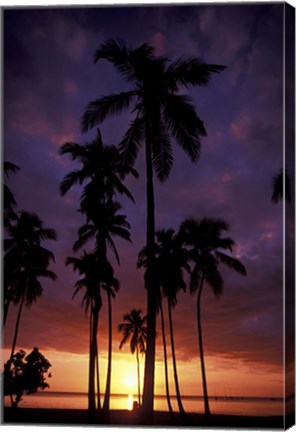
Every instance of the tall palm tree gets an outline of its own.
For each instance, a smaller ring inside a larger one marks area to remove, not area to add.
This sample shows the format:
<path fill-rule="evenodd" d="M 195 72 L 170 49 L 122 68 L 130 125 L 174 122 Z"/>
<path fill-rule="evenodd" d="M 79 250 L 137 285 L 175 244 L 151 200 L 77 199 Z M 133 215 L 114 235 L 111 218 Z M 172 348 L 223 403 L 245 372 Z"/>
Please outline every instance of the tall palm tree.
<path fill-rule="evenodd" d="M 130 313 L 125 314 L 123 317 L 124 322 L 118 325 L 118 330 L 124 335 L 120 343 L 119 347 L 121 350 L 126 342 L 130 341 L 130 350 L 132 354 L 136 353 L 137 369 L 138 391 L 138 402 L 141 406 L 140 376 L 140 370 L 139 353 L 146 353 L 147 329 L 146 325 L 147 317 L 142 315 L 142 310 L 138 309 L 132 309 Z"/>
<path fill-rule="evenodd" d="M 161 327 L 163 344 L 164 358 L 164 362 L 165 380 L 166 396 L 168 408 L 171 415 L 173 414 L 173 409 L 171 404 L 169 387 L 168 368 L 167 346 L 166 340 L 165 327 L 164 315 L 161 294 L 160 296 L 159 307 L 161 322 Z"/>
<path fill-rule="evenodd" d="M 167 299 L 168 313 L 173 365 L 174 377 L 178 407 L 181 414 L 185 413 L 184 409 L 182 404 L 177 371 L 177 367 L 173 329 L 172 310 L 177 304 L 177 295 L 180 290 L 185 291 L 186 287 L 184 279 L 184 270 L 190 273 L 190 268 L 187 261 L 187 253 L 183 246 L 181 238 L 175 234 L 173 229 L 161 230 L 156 233 L 157 240 L 156 249 L 158 264 L 158 269 L 161 287 L 164 295 Z"/>
<path fill-rule="evenodd" d="M 72 265 L 74 270 L 78 272 L 81 277 L 75 284 L 75 291 L 72 298 L 74 298 L 81 289 L 85 290 L 82 301 L 82 305 L 87 313 L 89 308 L 91 310 L 90 317 L 89 358 L 89 373 L 88 406 L 91 413 L 96 410 L 95 394 L 95 375 L 97 352 L 97 334 L 99 314 L 102 304 L 100 286 L 100 282 L 103 278 L 102 271 L 102 265 L 98 261 L 97 255 L 93 253 L 88 253 L 84 251 L 84 255 L 79 258 L 73 257 L 68 257 L 66 260 L 66 265 Z M 100 388 L 99 375 L 97 370 L 97 390 L 99 396 L 100 393 Z M 99 403 L 100 399 L 98 395 L 98 409 L 100 407 Z"/>
<path fill-rule="evenodd" d="M 147 350 L 145 360 L 145 366 L 142 423 L 153 415 L 155 356 L 156 321 L 156 301 L 157 293 L 155 289 L 156 282 L 154 276 L 154 257 L 153 257 L 155 229 L 153 170 L 160 181 L 164 181 L 169 175 L 173 162 L 173 157 L 171 145 L 172 136 L 188 155 L 192 161 L 198 161 L 200 150 L 200 137 L 207 134 L 203 123 L 197 115 L 190 97 L 179 93 L 180 88 L 198 85 L 207 85 L 213 73 L 218 73 L 223 70 L 224 66 L 203 63 L 195 58 L 179 58 L 170 64 L 165 57 L 155 57 L 153 47 L 145 43 L 134 49 L 128 47 L 124 41 L 110 39 L 99 46 L 94 55 L 95 62 L 101 59 L 105 59 L 111 62 L 118 70 L 125 80 L 133 84 L 131 90 L 117 94 L 102 97 L 89 103 L 82 119 L 82 126 L 84 131 L 101 123 L 108 117 L 119 114 L 125 109 L 132 108 L 134 118 L 120 145 L 121 154 L 126 166 L 133 166 L 141 146 L 145 141 L 147 218 L 146 237 L 148 268 L 147 266 Z"/>
<path fill-rule="evenodd" d="M 169 410 L 172 414 L 172 408 L 170 400 L 168 374 L 168 367 L 164 321 L 162 302 L 162 294 L 167 298 L 170 336 L 172 354 L 174 377 L 177 400 L 179 410 L 182 415 L 185 413 L 182 403 L 177 372 L 177 367 L 174 338 L 172 314 L 172 309 L 177 303 L 177 295 L 180 290 L 185 290 L 186 286 L 183 275 L 184 270 L 190 273 L 190 268 L 187 262 L 187 253 L 182 244 L 181 238 L 174 233 L 173 229 L 157 231 L 156 234 L 157 241 L 155 245 L 156 273 L 159 285 L 162 289 L 162 293 L 159 294 L 158 306 L 160 311 L 162 334 L 164 353 L 165 382 L 167 401 Z M 143 267 L 147 270 L 147 248 L 144 247 L 140 252 L 138 258 L 138 267 Z M 145 277 L 146 280 L 146 272 Z"/>
<path fill-rule="evenodd" d="M 75 183 L 84 185 L 80 202 L 80 210 L 86 217 L 86 222 L 78 231 L 79 237 L 72 248 L 75 252 L 91 240 L 95 238 L 95 252 L 99 265 L 106 270 L 110 265 L 107 258 L 107 246 L 112 249 L 119 264 L 119 256 L 112 237 L 116 235 L 130 241 L 129 226 L 125 216 L 117 213 L 121 207 L 119 203 L 113 201 L 114 193 L 123 194 L 133 200 L 132 196 L 121 180 L 130 172 L 137 177 L 137 172 L 132 168 L 126 168 L 123 164 L 116 146 L 103 146 L 101 134 L 98 128 L 96 139 L 84 145 L 71 142 L 65 143 L 61 148 L 60 153 L 69 155 L 80 163 L 79 169 L 71 172 L 65 177 L 60 186 L 61 195 L 66 194 Z M 101 305 L 97 304 L 92 310 L 92 343 L 94 348 L 90 351 L 90 355 L 98 357 L 97 344 L 97 326 Z M 95 412 L 95 391 L 94 383 L 89 383 L 89 412 Z M 100 290 L 103 283 L 110 284 L 106 279 L 97 279 L 97 296 L 101 298 Z M 107 395 L 105 407 L 109 407 L 111 377 L 107 378 Z M 94 357 L 90 361 L 90 379 L 94 381 L 95 371 L 94 373 L 95 364 Z M 100 407 L 100 395 L 98 390 L 98 410 Z M 98 358 L 97 359 L 97 375 L 98 373 Z M 111 372 L 111 363 L 108 368 Z M 112 358 L 110 352 L 108 358 Z"/>
<path fill-rule="evenodd" d="M 16 220 L 7 227 L 8 238 L 4 240 L 4 266 L 9 270 L 6 279 L 9 294 L 8 299 L 5 299 L 5 319 L 6 319 L 10 302 L 12 299 L 15 304 L 19 304 L 19 309 L 17 317 L 16 324 L 11 353 L 11 359 L 15 351 L 21 315 L 24 304 L 29 308 L 43 292 L 43 288 L 38 278 L 44 277 L 56 280 L 56 274 L 47 268 L 54 259 L 53 253 L 43 247 L 41 243 L 48 240 L 56 240 L 56 233 L 53 229 L 45 228 L 40 218 L 34 213 L 23 211 L 16 216 Z"/>
<path fill-rule="evenodd" d="M 4 222 L 4 227 L 8 227 L 11 221 L 11 220 L 15 219 L 15 213 L 14 209 L 16 205 L 16 202 L 14 196 L 9 187 L 5 184 L 4 183 L 3 190 L 3 196 Z M 15 173 L 21 169 L 16 165 L 8 161 L 4 161 L 4 173 L 7 178 L 9 177 L 9 173 Z"/>
<path fill-rule="evenodd" d="M 98 205 L 94 204 L 95 208 L 91 212 L 93 220 L 85 224 L 78 230 L 79 236 L 78 240 L 74 243 L 73 250 L 77 251 L 91 240 L 95 239 L 95 249 L 94 254 L 96 258 L 96 264 L 99 268 L 94 276 L 95 285 L 92 284 L 94 300 L 94 305 L 92 309 L 92 335 L 91 337 L 92 349 L 90 349 L 91 357 L 90 361 L 89 386 L 89 411 L 93 413 L 96 408 L 95 401 L 95 389 L 94 385 L 95 373 L 95 360 L 97 348 L 97 336 L 99 313 L 102 305 L 101 294 L 101 287 L 108 290 L 113 288 L 118 289 L 119 285 L 113 274 L 113 270 L 107 258 L 107 245 L 112 249 L 119 264 L 119 256 L 112 237 L 115 235 L 130 241 L 129 225 L 125 216 L 117 213 L 121 207 L 117 202 L 110 201 L 107 203 Z M 108 410 L 109 404 L 111 380 L 111 375 L 109 379 L 107 374 L 107 397 L 104 408 Z M 98 409 L 100 409 L 99 392 L 98 394 Z M 109 309 L 109 319 L 111 319 L 110 308 Z M 111 364 L 108 368 L 111 372 Z M 110 352 L 108 358 L 111 359 Z"/>
<path fill-rule="evenodd" d="M 229 230 L 229 225 L 224 221 L 220 219 L 213 219 L 205 218 L 201 220 L 193 219 L 187 219 L 181 224 L 180 231 L 180 235 L 186 245 L 190 248 L 188 254 L 194 265 L 191 273 L 190 288 L 192 295 L 197 291 L 197 301 L 196 305 L 198 337 L 201 365 L 204 400 L 205 415 L 210 415 L 210 410 L 208 398 L 202 336 L 201 315 L 201 297 L 205 282 L 211 287 L 216 297 L 222 295 L 224 282 L 218 267 L 220 263 L 224 264 L 238 273 L 242 275 L 246 275 L 246 269 L 240 261 L 223 252 L 227 250 L 231 253 L 235 244 L 231 238 L 227 237 L 221 237 L 223 232 Z"/>
<path fill-rule="evenodd" d="M 112 365 L 112 298 L 114 298 L 120 287 L 120 284 L 118 279 L 114 277 L 113 270 L 110 264 L 110 274 L 108 279 L 102 287 L 107 293 L 108 315 L 108 363 L 106 380 L 106 384 L 104 400 L 103 409 L 106 412 L 108 412 L 110 408 L 111 383 Z"/>

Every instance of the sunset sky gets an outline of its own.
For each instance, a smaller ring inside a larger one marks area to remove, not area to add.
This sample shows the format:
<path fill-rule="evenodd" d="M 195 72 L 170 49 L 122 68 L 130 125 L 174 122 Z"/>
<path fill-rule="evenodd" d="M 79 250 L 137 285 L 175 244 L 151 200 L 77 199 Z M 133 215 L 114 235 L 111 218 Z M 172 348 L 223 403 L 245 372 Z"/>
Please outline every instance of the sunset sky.
<path fill-rule="evenodd" d="M 201 57 L 205 62 L 226 65 L 228 69 L 213 78 L 209 87 L 190 89 L 199 115 L 204 121 L 208 134 L 202 141 L 201 159 L 194 165 L 178 147 L 174 146 L 175 163 L 169 179 L 162 185 L 155 180 L 156 228 L 177 228 L 186 217 L 217 217 L 225 219 L 231 226 L 229 234 L 237 243 L 234 255 L 247 267 L 247 278 L 220 267 L 226 284 L 221 299 L 215 298 L 208 286 L 204 293 L 202 313 L 209 394 L 278 396 L 282 394 L 283 323 L 282 282 L 282 205 L 271 203 L 272 180 L 282 167 L 283 11 L 283 4 L 191 6 L 9 9 L 4 11 L 4 159 L 19 165 L 22 170 L 7 181 L 15 196 L 19 210 L 35 211 L 47 225 L 58 232 L 58 242 L 48 242 L 47 247 L 55 253 L 56 262 L 51 268 L 59 275 L 56 282 L 44 281 L 44 293 L 34 306 L 23 311 L 18 347 L 29 351 L 36 345 L 52 364 L 52 378 L 49 382 L 53 391 L 87 391 L 88 321 L 81 307 L 81 297 L 72 298 L 77 277 L 64 263 L 67 256 L 73 256 L 72 247 L 83 219 L 77 212 L 81 189 L 75 186 L 66 197 L 59 196 L 59 185 L 64 176 L 74 167 L 69 158 L 58 156 L 59 146 L 70 139 L 82 144 L 95 136 L 95 129 L 84 136 L 80 130 L 80 118 L 87 103 L 93 99 L 126 89 L 127 85 L 112 66 L 103 60 L 93 65 L 93 54 L 99 44 L 109 38 L 122 38 L 135 47 L 145 42 L 155 45 L 156 53 L 173 59 L 183 55 Z M 136 199 L 136 204 L 121 200 L 131 226 L 132 245 L 116 239 L 122 266 L 114 268 L 122 286 L 113 304 L 114 318 L 113 362 L 112 391 L 119 393 L 136 392 L 136 362 L 126 345 L 120 352 L 117 327 L 125 313 L 134 307 L 146 310 L 142 271 L 136 269 L 136 255 L 145 242 L 145 180 L 144 157 L 141 153 L 136 166 L 140 174 L 139 180 L 130 178 L 125 182 Z M 196 327 L 195 298 L 181 293 L 173 314 L 180 385 L 182 394 L 202 394 Z M 107 121 L 101 127 L 104 144 L 118 144 L 130 121 L 131 116 L 127 113 Z M 104 302 L 99 328 L 99 345 L 103 381 L 106 366 L 107 330 L 106 298 Z M 159 327 L 157 344 L 156 393 L 164 393 L 162 346 Z M 5 336 L 4 360 L 9 355 L 16 314 L 15 308 L 10 313 Z"/>

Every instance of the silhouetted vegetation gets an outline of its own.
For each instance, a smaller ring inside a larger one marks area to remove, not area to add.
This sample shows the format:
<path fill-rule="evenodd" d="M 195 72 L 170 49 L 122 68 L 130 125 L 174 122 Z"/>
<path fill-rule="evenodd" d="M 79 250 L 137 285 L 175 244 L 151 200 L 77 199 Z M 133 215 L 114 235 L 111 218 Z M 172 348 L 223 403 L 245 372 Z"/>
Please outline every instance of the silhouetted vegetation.
<path fill-rule="evenodd" d="M 139 309 L 132 309 L 130 313 L 124 315 L 123 318 L 124 322 L 118 325 L 118 329 L 123 335 L 119 348 L 121 349 L 125 343 L 130 342 L 130 350 L 132 354 L 136 353 L 137 367 L 138 391 L 138 404 L 141 405 L 140 375 L 140 371 L 139 354 L 143 354 L 146 352 L 147 334 L 147 326 L 146 328 L 147 317 L 142 315 L 142 311 Z"/>
<path fill-rule="evenodd" d="M 171 144 L 171 138 L 175 139 L 177 143 L 188 155 L 192 161 L 197 161 L 200 153 L 200 138 L 207 134 L 203 123 L 196 113 L 192 100 L 188 95 L 178 92 L 183 88 L 199 85 L 203 86 L 208 84 L 213 74 L 218 73 L 225 69 L 224 66 L 204 63 L 197 59 L 181 57 L 172 62 L 164 57 L 156 57 L 152 46 L 145 43 L 134 49 L 130 47 L 122 40 L 109 39 L 98 47 L 94 56 L 95 63 L 101 59 L 105 59 L 112 63 L 126 81 L 132 84 L 131 90 L 116 94 L 104 96 L 89 103 L 82 118 L 82 127 L 85 131 L 103 122 L 106 118 L 119 114 L 125 110 L 130 108 L 134 116 L 131 124 L 119 146 L 123 160 L 126 166 L 132 167 L 143 144 L 145 149 L 146 171 L 147 184 L 146 188 L 147 210 L 146 244 L 147 250 L 147 269 L 146 273 L 147 293 L 147 351 L 145 361 L 142 422 L 153 414 L 156 323 L 157 298 L 154 262 L 155 230 L 153 170 L 159 180 L 163 181 L 169 176 L 173 163 L 173 154 Z"/>
<path fill-rule="evenodd" d="M 24 394 L 31 395 L 36 393 L 39 389 L 43 390 L 49 387 L 49 385 L 46 381 L 46 378 L 52 376 L 47 372 L 51 366 L 49 362 L 39 351 L 37 347 L 35 347 L 30 354 L 26 355 L 25 351 L 21 350 L 13 355 L 5 365 L 3 374 L 4 382 L 4 396 L 10 396 L 12 408 L 13 407 L 17 408 L 22 399 Z"/>
<path fill-rule="evenodd" d="M 274 176 L 273 181 L 273 191 L 271 199 L 274 203 L 277 203 L 284 198 L 289 203 L 291 203 L 291 183 L 290 178 L 288 175 L 287 171 L 285 169 L 285 174 L 284 176 L 283 170 L 282 168 L 278 174 Z M 284 190 L 285 189 L 285 198 L 284 195 Z M 284 184 L 285 184 L 285 188 L 284 188 Z"/>
<path fill-rule="evenodd" d="M 111 294 L 119 289 L 119 282 L 114 276 L 114 271 L 107 257 L 107 249 L 110 247 L 119 265 L 120 259 L 112 236 L 118 236 L 126 240 L 130 241 L 129 225 L 125 216 L 118 213 L 122 207 L 114 198 L 115 194 L 123 194 L 133 201 L 133 197 L 121 180 L 130 173 L 137 177 L 137 173 L 134 169 L 124 166 L 116 146 L 104 146 L 101 135 L 98 128 L 96 139 L 83 145 L 67 141 L 60 149 L 60 154 L 69 154 L 73 160 L 77 160 L 80 165 L 80 169 L 73 171 L 66 175 L 60 186 L 62 196 L 76 183 L 84 185 L 81 196 L 79 211 L 86 216 L 86 223 L 79 228 L 77 241 L 73 245 L 74 253 L 94 239 L 94 249 L 91 254 L 86 254 L 78 261 L 74 258 L 68 258 L 65 264 L 73 264 L 82 276 L 82 282 L 78 280 L 77 287 L 82 286 L 86 289 L 83 302 L 90 307 L 90 351 L 89 374 L 88 409 L 92 413 L 101 408 L 100 395 L 98 351 L 97 335 L 99 315 L 102 305 L 101 288 L 106 289 L 108 298 L 109 324 L 109 344 L 108 367 L 104 406 L 105 410 L 109 410 L 111 381 L 112 340 L 111 305 Z M 97 404 L 95 396 L 95 380 L 97 384 Z M 83 260 L 87 261 L 87 270 L 84 266 Z"/>
<path fill-rule="evenodd" d="M 205 412 L 206 416 L 210 414 L 206 378 L 202 334 L 201 315 L 201 296 L 205 284 L 209 285 L 218 298 L 222 293 L 224 284 L 222 275 L 218 268 L 220 263 L 224 264 L 238 273 L 242 275 L 246 275 L 246 270 L 240 261 L 221 251 L 224 250 L 232 252 L 235 243 L 230 237 L 221 237 L 223 232 L 229 230 L 228 224 L 224 221 L 220 219 L 210 219 L 206 218 L 201 220 L 193 219 L 187 219 L 181 224 L 180 231 L 180 235 L 184 242 L 188 247 L 188 256 L 193 265 L 191 272 L 190 283 L 190 290 L 193 295 L 197 291 L 197 302 L 196 307 L 197 317 L 198 339 L 201 363 L 202 380 L 204 397 Z"/>
<path fill-rule="evenodd" d="M 43 222 L 36 214 L 24 211 L 16 215 L 15 219 L 7 228 L 8 237 L 4 241 L 4 264 L 5 268 L 4 287 L 4 303 L 5 307 L 4 322 L 6 321 L 9 307 L 11 303 L 19 306 L 11 352 L 11 357 L 13 357 L 16 345 L 21 315 L 24 304 L 29 308 L 42 294 L 43 288 L 39 278 L 49 278 L 56 281 L 56 274 L 48 268 L 50 264 L 54 259 L 53 253 L 43 247 L 42 242 L 49 240 L 56 240 L 56 233 L 53 229 L 44 227 Z"/>

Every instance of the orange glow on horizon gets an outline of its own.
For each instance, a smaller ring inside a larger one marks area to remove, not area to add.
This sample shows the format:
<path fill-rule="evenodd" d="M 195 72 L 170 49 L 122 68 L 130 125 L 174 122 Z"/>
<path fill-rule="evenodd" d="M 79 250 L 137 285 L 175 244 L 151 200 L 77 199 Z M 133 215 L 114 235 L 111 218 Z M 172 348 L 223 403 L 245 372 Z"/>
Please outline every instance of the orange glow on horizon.
<path fill-rule="evenodd" d="M 265 364 L 245 363 L 241 362 L 236 359 L 229 359 L 206 357 L 206 372 L 209 395 L 216 396 L 281 396 L 283 392 L 283 375 L 281 370 L 273 370 Z M 50 386 L 49 391 L 66 392 L 81 392 L 86 393 L 88 389 L 88 354 L 81 355 L 63 352 L 40 350 L 53 366 L 50 370 L 52 377 L 46 381 Z M 129 353 L 115 352 L 113 356 L 111 393 L 129 395 L 127 405 L 130 406 L 130 399 L 138 393 L 136 358 Z M 189 362 L 178 362 L 177 365 L 180 389 L 182 395 L 202 395 L 202 387 L 199 357 Z M 162 361 L 156 361 L 155 374 L 155 395 L 165 394 L 164 366 Z M 102 352 L 100 359 L 100 368 L 101 390 L 104 393 L 107 365 L 107 352 Z M 169 378 L 171 394 L 175 394 L 172 366 L 170 361 L 169 368 Z M 140 384 L 141 392 L 143 387 L 144 361 L 144 356 L 141 360 L 141 380 Z M 10 354 L 9 349 L 2 350 L 3 364 Z"/>

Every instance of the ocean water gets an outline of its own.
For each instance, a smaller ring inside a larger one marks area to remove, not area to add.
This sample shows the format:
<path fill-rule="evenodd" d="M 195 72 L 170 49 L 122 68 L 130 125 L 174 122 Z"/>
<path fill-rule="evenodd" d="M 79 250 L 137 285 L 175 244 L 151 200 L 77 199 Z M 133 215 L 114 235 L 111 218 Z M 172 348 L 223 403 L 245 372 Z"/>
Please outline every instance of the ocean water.
<path fill-rule="evenodd" d="M 210 409 L 213 414 L 243 415 L 260 416 L 283 415 L 284 409 L 284 404 L 282 398 L 252 398 L 246 397 L 244 398 L 232 397 L 230 398 L 210 398 Z M 46 391 L 31 395 L 25 395 L 19 406 L 25 408 L 44 408 L 67 409 L 87 409 L 87 394 L 79 393 L 62 393 Z M 137 401 L 137 395 L 115 395 L 111 395 L 110 404 L 111 409 L 131 409 L 133 401 Z M 184 396 L 182 400 L 185 411 L 193 413 L 203 413 L 204 406 L 202 397 Z M 155 410 L 167 411 L 168 410 L 165 396 L 155 396 L 154 405 Z M 176 400 L 173 396 L 172 401 L 173 409 L 178 411 Z M 5 397 L 4 406 L 10 406 L 10 401 L 8 397 Z M 103 402 L 103 395 L 101 398 Z"/>

